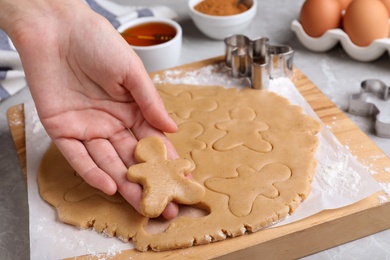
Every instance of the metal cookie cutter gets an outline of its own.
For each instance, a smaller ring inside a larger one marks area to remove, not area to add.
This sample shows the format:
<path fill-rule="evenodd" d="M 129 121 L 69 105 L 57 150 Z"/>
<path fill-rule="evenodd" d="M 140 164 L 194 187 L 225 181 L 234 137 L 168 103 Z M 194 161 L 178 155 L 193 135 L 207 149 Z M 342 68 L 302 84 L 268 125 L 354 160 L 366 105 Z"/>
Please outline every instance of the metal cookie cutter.
<path fill-rule="evenodd" d="M 246 77 L 251 74 L 250 69 L 252 62 L 252 45 L 251 40 L 247 37 L 243 35 L 234 35 L 224 39 L 225 45 L 225 62 L 228 67 L 232 69 L 232 76 L 236 78 L 242 77 Z"/>
<path fill-rule="evenodd" d="M 270 45 L 268 51 L 268 53 L 270 57 L 270 72 L 271 78 L 285 77 L 289 77 L 292 76 L 293 72 L 293 58 L 294 52 L 292 48 L 290 46 L 286 45 Z"/>
<path fill-rule="evenodd" d="M 249 77 L 251 80 L 252 88 L 259 89 L 267 88 L 270 79 L 280 77 L 288 77 L 292 75 L 293 67 L 293 57 L 294 51 L 290 46 L 284 45 L 269 45 L 269 38 L 263 37 L 257 38 L 253 40 L 244 35 L 237 34 L 228 37 L 224 39 L 225 47 L 225 63 L 227 67 L 231 69 L 231 73 L 234 78 L 245 77 Z"/>
<path fill-rule="evenodd" d="M 362 116 L 373 116 L 375 119 L 375 130 L 377 136 L 386 138 L 390 138 L 390 87 L 386 86 L 386 84 L 379 80 L 375 79 L 369 79 L 361 82 L 361 88 L 360 93 L 354 94 L 350 96 L 348 112 L 355 115 Z"/>

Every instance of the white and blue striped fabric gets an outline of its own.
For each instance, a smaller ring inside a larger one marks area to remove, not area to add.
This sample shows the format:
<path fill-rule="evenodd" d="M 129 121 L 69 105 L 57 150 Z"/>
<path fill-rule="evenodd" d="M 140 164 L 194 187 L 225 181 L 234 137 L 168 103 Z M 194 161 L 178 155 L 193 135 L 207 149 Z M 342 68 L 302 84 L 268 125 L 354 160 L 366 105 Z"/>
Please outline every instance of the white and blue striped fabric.
<path fill-rule="evenodd" d="M 0 30 L 0 102 L 8 98 L 27 86 L 21 62 L 19 56 L 10 40 L 4 31 Z M 122 24 L 130 20 L 149 16 L 163 17 L 171 19 L 177 18 L 177 14 L 170 8 L 163 6 L 151 6 L 147 7 L 143 6 L 125 6 L 106 0 L 84 0 L 86 4 L 90 6 L 91 9 L 105 17 L 116 29 Z"/>

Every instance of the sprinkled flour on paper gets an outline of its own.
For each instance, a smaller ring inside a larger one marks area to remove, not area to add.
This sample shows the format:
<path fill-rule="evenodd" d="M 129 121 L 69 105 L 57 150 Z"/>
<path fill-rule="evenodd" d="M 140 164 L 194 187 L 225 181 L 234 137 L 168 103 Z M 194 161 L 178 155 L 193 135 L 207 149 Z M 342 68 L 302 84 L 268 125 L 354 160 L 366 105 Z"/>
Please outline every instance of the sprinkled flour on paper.
<path fill-rule="evenodd" d="M 390 196 L 390 183 L 387 183 L 381 182 L 379 183 L 381 187 L 386 194 L 386 195 Z"/>
<path fill-rule="evenodd" d="M 385 203 L 389 200 L 390 194 L 390 183 L 386 183 L 382 182 L 383 183 L 379 183 L 383 191 L 384 191 L 386 195 L 378 195 L 378 199 L 380 204 L 384 204 Z"/>
<path fill-rule="evenodd" d="M 388 198 L 386 196 L 382 195 L 378 195 L 379 204 L 385 204 L 388 200 Z"/>
<path fill-rule="evenodd" d="M 337 195 L 342 196 L 348 198 L 353 198 L 359 193 L 359 189 L 361 185 L 361 177 L 353 168 L 348 165 L 348 154 L 337 154 L 337 161 L 327 164 L 320 164 L 319 169 L 316 176 L 320 184 L 323 188 L 323 191 L 327 193 L 329 196 L 333 196 Z"/>
<path fill-rule="evenodd" d="M 246 87 L 250 86 L 250 82 L 248 78 L 235 78 L 231 77 L 229 69 L 223 63 L 208 65 L 200 68 L 200 69 L 191 71 L 179 70 L 168 70 L 164 71 L 162 75 L 155 75 L 153 78 L 154 83 L 186 84 L 191 85 L 218 85 L 228 87 L 236 86 L 241 87 Z"/>

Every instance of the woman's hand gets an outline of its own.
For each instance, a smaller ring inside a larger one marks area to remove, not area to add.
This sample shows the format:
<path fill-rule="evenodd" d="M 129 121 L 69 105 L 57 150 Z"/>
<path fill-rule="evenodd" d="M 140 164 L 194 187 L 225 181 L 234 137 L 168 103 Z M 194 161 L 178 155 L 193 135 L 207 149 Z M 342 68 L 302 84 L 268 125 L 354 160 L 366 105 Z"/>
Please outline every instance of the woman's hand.
<path fill-rule="evenodd" d="M 140 59 L 106 19 L 95 13 L 80 0 L 6 0 L 2 2 L 3 12 L 9 12 L 0 21 L 1 26 L 11 38 L 20 55 L 30 89 L 41 121 L 47 132 L 68 161 L 86 182 L 108 194 L 113 194 L 118 190 L 126 200 L 138 210 L 142 191 L 140 186 L 127 180 L 126 176 L 128 167 L 135 163 L 133 152 L 138 140 L 151 135 L 163 137 L 168 147 L 170 159 L 178 156 L 162 131 L 173 132 L 178 128 L 168 115 L 160 98 Z M 175 217 L 178 211 L 177 204 L 171 203 L 162 214 L 169 219 Z"/>

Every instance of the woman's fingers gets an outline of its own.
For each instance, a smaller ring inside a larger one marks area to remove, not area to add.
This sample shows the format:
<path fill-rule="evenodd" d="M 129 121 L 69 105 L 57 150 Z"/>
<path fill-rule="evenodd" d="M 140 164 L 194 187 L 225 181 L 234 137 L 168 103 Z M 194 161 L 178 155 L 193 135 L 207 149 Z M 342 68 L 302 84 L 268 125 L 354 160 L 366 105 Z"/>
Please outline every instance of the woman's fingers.
<path fill-rule="evenodd" d="M 80 141 L 73 139 L 67 139 L 63 138 L 61 139 L 56 139 L 55 141 L 56 145 L 75 171 L 90 185 L 100 190 L 109 195 L 113 195 L 117 190 L 117 186 L 115 181 L 105 172 L 98 167 L 95 162 L 90 156 L 89 153 L 85 147 Z"/>
<path fill-rule="evenodd" d="M 129 76 L 125 78 L 124 87 L 128 89 L 132 95 L 134 99 L 138 105 L 144 117 L 153 127 L 165 132 L 173 132 L 177 131 L 177 126 L 175 122 L 171 119 L 166 111 L 165 107 L 161 98 L 149 76 L 143 66 L 139 66 L 128 72 Z"/>
<path fill-rule="evenodd" d="M 175 148 L 168 138 L 167 138 L 165 134 L 151 126 L 147 121 L 143 120 L 143 121 L 136 124 L 134 126 L 131 130 L 134 135 L 136 138 L 138 140 L 152 136 L 156 136 L 161 138 L 164 142 L 167 149 L 168 159 L 173 160 L 171 159 L 175 159 L 179 157 Z"/>

